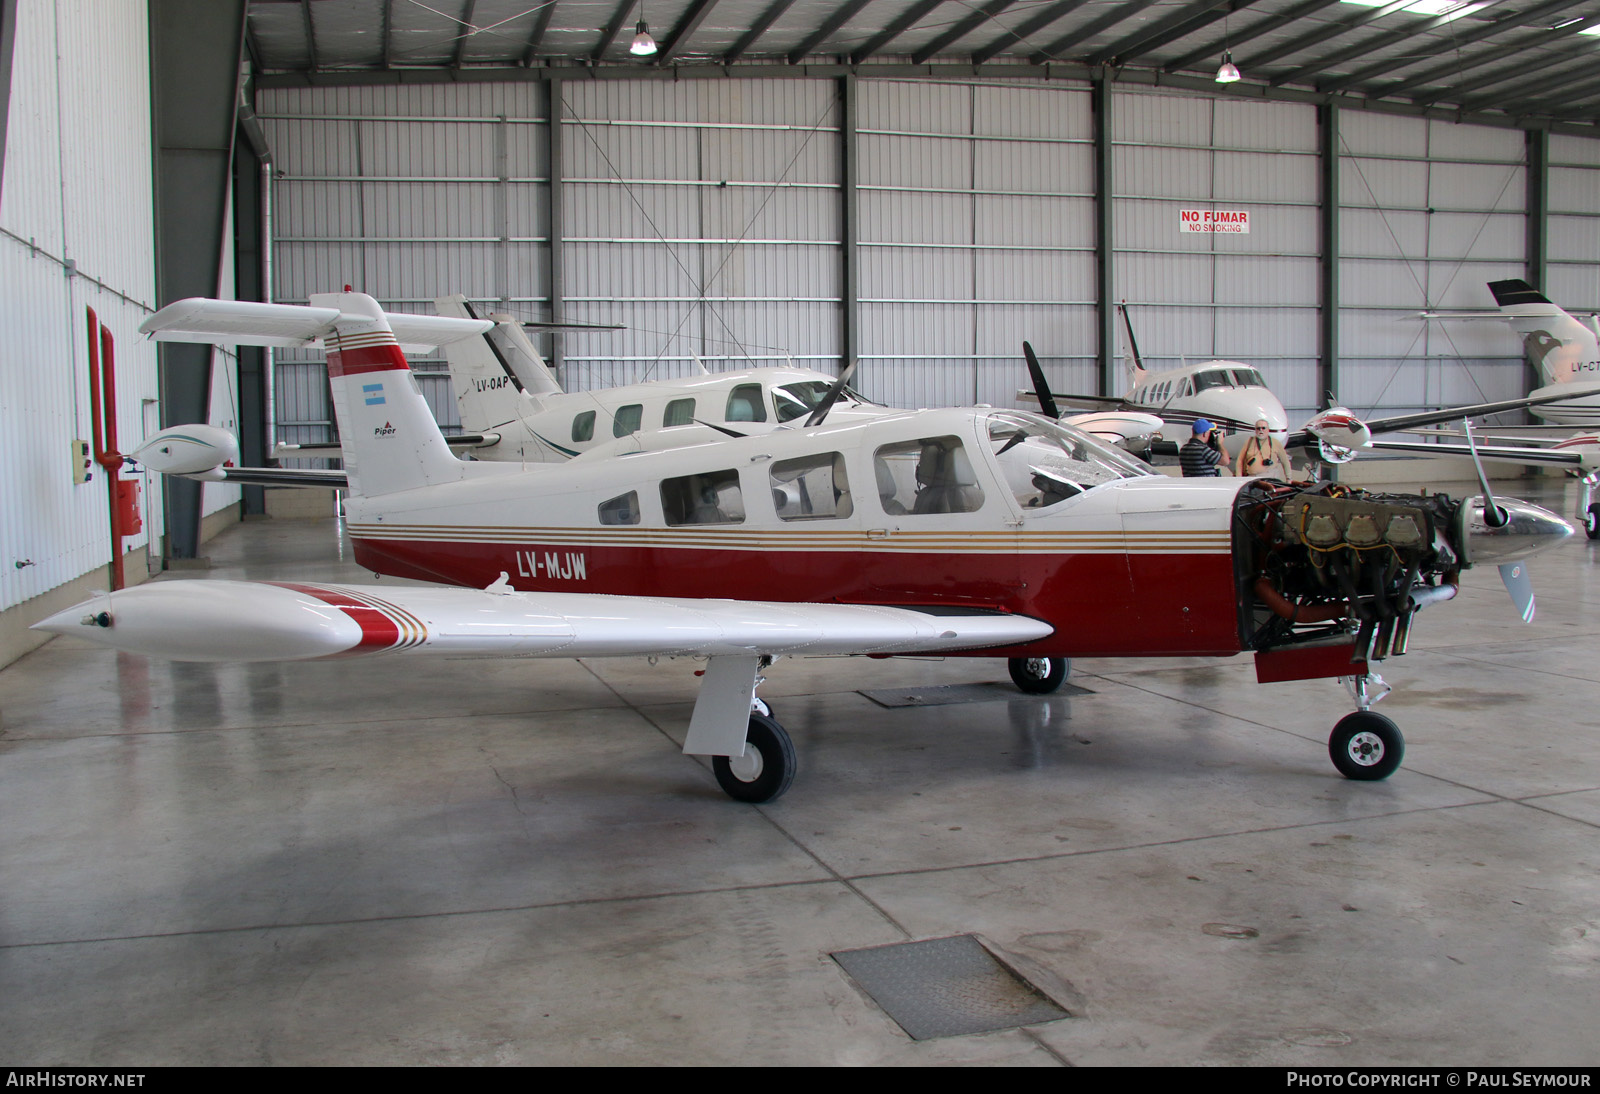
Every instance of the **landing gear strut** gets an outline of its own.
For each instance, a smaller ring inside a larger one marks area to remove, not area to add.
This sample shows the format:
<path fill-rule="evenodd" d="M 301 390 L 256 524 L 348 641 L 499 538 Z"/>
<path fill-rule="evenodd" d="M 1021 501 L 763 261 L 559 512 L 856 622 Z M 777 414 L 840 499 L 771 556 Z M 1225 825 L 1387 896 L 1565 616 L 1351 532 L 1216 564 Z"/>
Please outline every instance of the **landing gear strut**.
<path fill-rule="evenodd" d="M 1344 679 L 1361 709 L 1338 721 L 1329 739 L 1329 754 L 1334 765 L 1342 775 L 1353 780 L 1374 781 L 1387 778 L 1400 767 L 1404 754 L 1404 738 L 1396 724 L 1389 718 L 1370 709 L 1372 705 L 1388 694 L 1390 688 L 1375 672 Z"/>
<path fill-rule="evenodd" d="M 1012 680 L 1021 691 L 1030 694 L 1047 694 L 1056 691 L 1066 679 L 1070 670 L 1070 661 L 1064 658 L 1009 658 L 1008 667 Z"/>

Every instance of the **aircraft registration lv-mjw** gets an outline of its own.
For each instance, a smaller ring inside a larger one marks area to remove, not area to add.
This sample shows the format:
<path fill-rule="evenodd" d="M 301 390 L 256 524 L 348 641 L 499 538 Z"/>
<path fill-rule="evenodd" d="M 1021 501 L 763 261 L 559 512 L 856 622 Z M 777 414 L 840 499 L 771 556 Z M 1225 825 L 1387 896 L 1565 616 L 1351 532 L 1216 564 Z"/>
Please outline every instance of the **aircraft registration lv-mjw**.
<path fill-rule="evenodd" d="M 201 580 L 159 581 L 98 597 L 38 624 L 124 650 L 183 660 L 284 660 L 354 656 L 696 656 L 708 659 L 683 750 L 711 757 L 720 786 L 738 800 L 771 801 L 794 778 L 794 747 L 754 694 L 761 671 L 782 654 L 949 654 L 1005 658 L 1023 690 L 1052 691 L 1073 656 L 1231 655 L 1253 650 L 1261 680 L 1351 677 L 1361 709 L 1340 721 L 1328 744 L 1337 768 L 1351 778 L 1384 778 L 1399 766 L 1404 742 L 1391 721 L 1374 711 L 1373 663 L 1405 651 L 1415 611 L 1455 595 L 1458 572 L 1476 562 L 1495 562 L 1532 608 L 1522 559 L 1572 533 L 1559 517 L 1520 501 L 1361 493 L 1248 479 L 1172 480 L 1085 433 L 1026 412 L 981 408 L 910 412 L 632 455 L 583 455 L 559 464 L 471 463 L 454 458 L 419 392 L 385 314 L 369 296 L 350 292 L 313 296 L 310 307 L 189 300 L 165 307 L 140 328 L 166 337 L 242 344 L 270 337 L 324 337 L 350 489 L 345 513 L 357 561 L 378 572 L 466 587 L 430 588 Z M 431 333 L 441 341 L 482 333 L 483 321 L 436 318 Z"/>

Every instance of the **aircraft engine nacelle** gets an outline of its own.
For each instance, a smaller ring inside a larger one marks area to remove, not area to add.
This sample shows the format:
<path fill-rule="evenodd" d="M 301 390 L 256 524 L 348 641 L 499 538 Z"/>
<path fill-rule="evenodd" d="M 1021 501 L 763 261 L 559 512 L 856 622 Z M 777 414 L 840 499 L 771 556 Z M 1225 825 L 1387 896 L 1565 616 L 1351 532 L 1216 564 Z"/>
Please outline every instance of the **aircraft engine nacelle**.
<path fill-rule="evenodd" d="M 1365 423 L 1351 411 L 1342 407 L 1334 407 L 1319 413 L 1306 423 L 1306 431 L 1316 438 L 1318 454 L 1325 463 L 1344 464 L 1355 458 L 1357 451 L 1370 445 L 1371 435 Z"/>
<path fill-rule="evenodd" d="M 222 481 L 225 477 L 222 467 L 239 462 L 239 447 L 236 438 L 226 430 L 209 425 L 193 424 L 168 427 L 153 435 L 130 456 L 150 471 L 206 481 Z"/>

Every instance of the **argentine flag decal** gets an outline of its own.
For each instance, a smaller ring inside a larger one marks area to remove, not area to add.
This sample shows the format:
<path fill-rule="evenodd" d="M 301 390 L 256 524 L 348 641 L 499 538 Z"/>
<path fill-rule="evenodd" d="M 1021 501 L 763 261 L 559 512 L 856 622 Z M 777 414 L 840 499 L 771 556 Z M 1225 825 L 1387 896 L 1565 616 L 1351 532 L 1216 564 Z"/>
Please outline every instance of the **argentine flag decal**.
<path fill-rule="evenodd" d="M 386 400 L 382 393 L 383 387 L 382 383 L 364 384 L 362 390 L 365 397 L 365 404 L 369 406 L 381 405 L 385 404 Z"/>

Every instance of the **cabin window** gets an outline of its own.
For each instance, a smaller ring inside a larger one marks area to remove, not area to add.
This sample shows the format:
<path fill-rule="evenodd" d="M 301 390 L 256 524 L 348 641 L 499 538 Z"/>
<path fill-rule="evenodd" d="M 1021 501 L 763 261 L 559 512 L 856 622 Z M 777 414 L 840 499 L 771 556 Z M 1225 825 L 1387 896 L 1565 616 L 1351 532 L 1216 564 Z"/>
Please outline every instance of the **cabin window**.
<path fill-rule="evenodd" d="M 848 486 L 843 456 L 839 453 L 823 453 L 774 463 L 770 470 L 770 484 L 775 508 L 780 519 L 790 521 L 849 517 L 854 509 Z"/>
<path fill-rule="evenodd" d="M 637 525 L 640 521 L 640 509 L 636 490 L 600 503 L 598 510 L 599 524 L 604 525 Z"/>
<path fill-rule="evenodd" d="M 618 408 L 614 415 L 613 426 L 613 434 L 617 437 L 623 437 L 637 432 L 641 426 L 643 408 L 642 404 L 630 404 Z"/>
<path fill-rule="evenodd" d="M 809 415 L 818 407 L 832 385 L 822 381 L 805 381 L 774 388 L 772 394 L 777 421 L 786 422 Z"/>
<path fill-rule="evenodd" d="M 737 470 L 714 471 L 664 480 L 659 487 L 666 524 L 670 526 L 743 523 L 745 516 Z"/>
<path fill-rule="evenodd" d="M 730 394 L 726 409 L 726 422 L 763 422 L 767 420 L 763 397 L 762 386 L 758 384 L 743 384 L 735 387 Z"/>
<path fill-rule="evenodd" d="M 977 511 L 982 506 L 984 496 L 962 442 L 955 435 L 909 441 L 881 447 L 875 453 L 874 466 L 880 502 L 888 515 L 914 514 L 918 515 Z"/>
<path fill-rule="evenodd" d="M 692 397 L 669 401 L 663 416 L 663 427 L 671 427 L 692 424 L 695 416 L 695 401 Z"/>
<path fill-rule="evenodd" d="M 573 420 L 571 435 L 571 440 L 575 442 L 587 442 L 592 440 L 596 413 L 593 409 L 577 414 Z"/>
<path fill-rule="evenodd" d="M 1000 476 L 1022 509 L 1045 509 L 1067 500 L 1111 479 L 1139 476 L 1148 472 L 1137 460 L 1079 430 L 1056 423 L 1002 412 L 991 415 L 988 426 L 989 441 Z"/>

